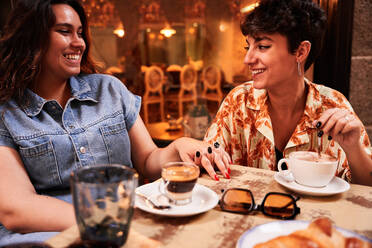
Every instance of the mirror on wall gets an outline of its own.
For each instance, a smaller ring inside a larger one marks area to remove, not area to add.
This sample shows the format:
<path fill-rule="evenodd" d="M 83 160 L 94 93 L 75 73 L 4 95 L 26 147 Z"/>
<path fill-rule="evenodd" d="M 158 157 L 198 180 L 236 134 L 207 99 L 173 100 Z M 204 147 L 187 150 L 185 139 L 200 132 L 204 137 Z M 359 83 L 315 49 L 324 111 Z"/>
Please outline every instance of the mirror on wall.
<path fill-rule="evenodd" d="M 205 41 L 205 25 L 195 22 L 186 22 L 184 23 L 172 24 L 171 28 L 176 32 L 168 37 L 161 33 L 164 27 L 161 25 L 154 26 L 156 25 L 141 28 L 139 34 L 139 43 L 141 54 L 141 64 L 146 65 L 156 64 L 163 65 L 170 65 L 175 64 L 180 65 L 184 65 L 192 61 L 201 61 L 203 56 L 203 52 Z"/>

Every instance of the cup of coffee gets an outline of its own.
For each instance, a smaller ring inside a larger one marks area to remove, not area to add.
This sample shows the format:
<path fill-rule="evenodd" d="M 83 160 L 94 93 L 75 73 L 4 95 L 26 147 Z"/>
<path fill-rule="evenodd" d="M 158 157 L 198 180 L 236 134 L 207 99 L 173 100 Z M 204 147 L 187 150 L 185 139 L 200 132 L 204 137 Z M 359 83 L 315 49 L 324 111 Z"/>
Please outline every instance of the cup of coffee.
<path fill-rule="evenodd" d="M 195 185 L 199 176 L 200 171 L 198 166 L 193 163 L 189 162 L 169 162 L 162 166 L 162 174 L 161 172 L 162 180 L 159 186 L 159 191 L 169 199 L 172 204 L 179 205 L 184 205 L 190 203 L 192 200 L 192 192 Z"/>
<path fill-rule="evenodd" d="M 286 162 L 288 169 L 292 174 L 294 178 L 297 183 L 305 186 L 316 187 L 324 187 L 332 180 L 335 175 L 337 168 L 338 164 L 338 160 L 335 158 L 323 153 L 319 156 L 319 154 L 315 152 L 305 151 L 297 151 L 289 154 L 289 158 L 285 158 L 281 159 L 278 163 L 278 169 L 281 173 L 282 169 L 281 165 Z"/>
<path fill-rule="evenodd" d="M 86 247 L 120 247 L 125 244 L 128 234 L 133 213 L 135 190 L 138 184 L 138 175 L 135 170 L 123 165 L 100 165 L 98 166 L 92 166 L 82 167 L 73 172 L 70 178 L 75 214 L 80 233 L 81 240 Z"/>

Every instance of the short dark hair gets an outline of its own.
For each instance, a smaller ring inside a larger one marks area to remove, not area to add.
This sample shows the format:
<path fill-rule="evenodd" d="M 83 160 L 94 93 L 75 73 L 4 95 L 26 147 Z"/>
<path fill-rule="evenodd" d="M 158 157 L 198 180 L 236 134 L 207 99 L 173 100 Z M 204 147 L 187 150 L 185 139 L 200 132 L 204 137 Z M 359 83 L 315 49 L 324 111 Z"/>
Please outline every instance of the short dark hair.
<path fill-rule="evenodd" d="M 311 49 L 305 64 L 305 70 L 307 70 L 319 55 L 321 49 L 327 21 L 325 13 L 319 6 L 310 0 L 261 0 L 258 7 L 257 7 L 243 18 L 241 24 L 241 30 L 244 36 L 248 35 L 255 37 L 260 34 L 271 34 L 278 33 L 285 36 L 288 41 L 288 48 L 290 53 L 294 54 L 302 41 L 307 40 L 311 43 Z"/>
<path fill-rule="evenodd" d="M 18 100 L 22 99 L 25 90 L 36 78 L 41 69 L 41 60 L 47 49 L 49 44 L 49 36 L 51 28 L 55 25 L 56 19 L 52 7 L 55 4 L 66 4 L 72 7 L 79 15 L 83 30 L 83 38 L 86 45 L 86 49 L 82 57 L 81 66 L 81 73 L 95 73 L 97 70 L 94 62 L 90 55 L 90 50 L 91 42 L 86 14 L 79 0 L 18 0 L 15 7 L 10 13 L 5 26 L 3 35 L 0 40 L 0 103 L 6 102 L 12 97 Z"/>

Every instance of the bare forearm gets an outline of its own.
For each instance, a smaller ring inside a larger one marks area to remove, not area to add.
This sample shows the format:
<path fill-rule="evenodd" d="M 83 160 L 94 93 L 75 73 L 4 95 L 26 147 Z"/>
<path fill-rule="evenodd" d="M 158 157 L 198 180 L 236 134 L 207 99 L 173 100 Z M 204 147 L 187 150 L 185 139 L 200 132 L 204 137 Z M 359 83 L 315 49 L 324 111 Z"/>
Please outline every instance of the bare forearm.
<path fill-rule="evenodd" d="M 352 175 L 352 182 L 354 183 L 372 186 L 372 174 L 371 176 L 372 168 L 372 160 L 370 156 L 366 153 L 362 145 L 360 143 L 360 145 L 352 147 L 345 149 L 347 158 L 349 163 Z"/>
<path fill-rule="evenodd" d="M 50 231 L 61 231 L 75 224 L 75 217 L 73 207 L 71 204 L 65 202 L 52 197 L 35 194 L 22 199 L 14 205 L 13 209 L 9 211 L 3 222 L 4 226 L 13 231 L 23 233 Z"/>
<path fill-rule="evenodd" d="M 148 178 L 152 179 L 156 179 L 160 177 L 161 173 L 161 165 L 162 165 L 168 162 L 175 161 L 180 161 L 181 158 L 179 156 L 177 151 L 176 150 L 174 142 L 164 148 L 158 148 L 151 152 L 146 161 L 146 171 Z"/>

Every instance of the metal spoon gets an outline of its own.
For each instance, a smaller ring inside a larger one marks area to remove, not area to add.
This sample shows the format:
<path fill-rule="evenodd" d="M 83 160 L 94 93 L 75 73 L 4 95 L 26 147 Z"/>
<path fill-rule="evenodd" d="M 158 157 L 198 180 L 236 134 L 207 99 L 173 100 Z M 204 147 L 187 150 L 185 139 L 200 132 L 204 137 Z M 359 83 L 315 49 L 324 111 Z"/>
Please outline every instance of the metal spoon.
<path fill-rule="evenodd" d="M 150 199 L 151 198 L 139 192 L 136 192 L 136 196 L 137 195 L 144 199 L 146 203 L 152 207 L 152 208 L 162 210 L 169 209 L 172 207 L 169 205 L 161 204 L 157 204 Z"/>

